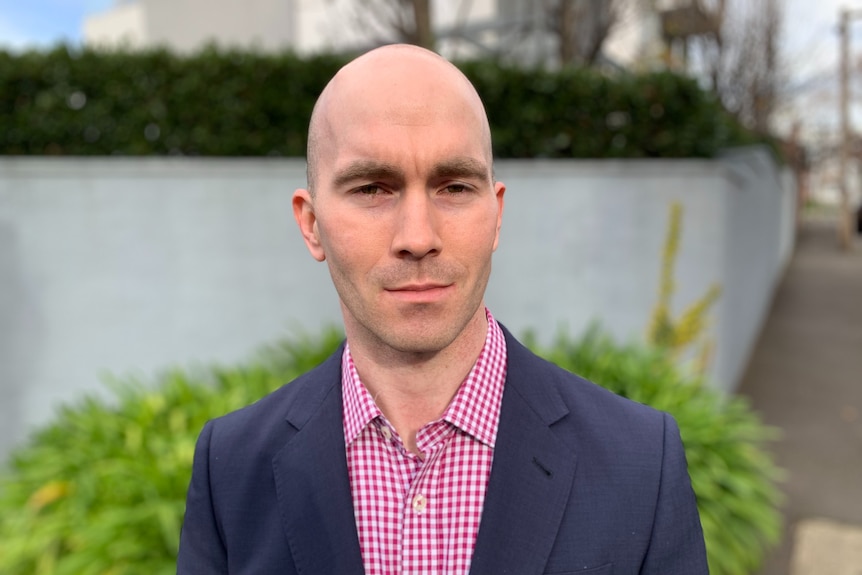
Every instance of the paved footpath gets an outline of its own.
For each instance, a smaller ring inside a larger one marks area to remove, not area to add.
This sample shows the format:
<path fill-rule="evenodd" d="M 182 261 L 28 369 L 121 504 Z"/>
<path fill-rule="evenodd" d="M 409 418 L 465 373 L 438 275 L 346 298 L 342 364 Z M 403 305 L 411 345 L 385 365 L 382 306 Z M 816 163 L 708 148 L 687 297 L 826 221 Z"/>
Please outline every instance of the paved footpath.
<path fill-rule="evenodd" d="M 796 251 L 774 299 L 773 306 L 738 392 L 748 397 L 767 423 L 780 428 L 783 437 L 772 447 L 779 465 L 789 472 L 783 487 L 787 499 L 784 506 L 785 528 L 782 544 L 771 553 L 760 575 L 862 575 L 862 395 L 862 242 L 857 235 L 853 252 L 847 253 L 838 250 L 833 219 L 807 218 L 799 232 Z"/>

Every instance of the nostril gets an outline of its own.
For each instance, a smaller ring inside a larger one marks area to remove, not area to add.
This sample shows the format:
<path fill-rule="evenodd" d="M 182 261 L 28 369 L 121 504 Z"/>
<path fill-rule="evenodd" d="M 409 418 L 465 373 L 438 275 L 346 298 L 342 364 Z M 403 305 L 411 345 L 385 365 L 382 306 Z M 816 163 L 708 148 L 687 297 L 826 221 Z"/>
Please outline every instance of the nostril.
<path fill-rule="evenodd" d="M 417 247 L 407 248 L 402 249 L 397 252 L 398 256 L 407 259 L 418 260 L 427 257 L 432 257 L 439 254 L 440 250 L 436 247 L 430 248 L 425 248 L 421 249 Z"/>

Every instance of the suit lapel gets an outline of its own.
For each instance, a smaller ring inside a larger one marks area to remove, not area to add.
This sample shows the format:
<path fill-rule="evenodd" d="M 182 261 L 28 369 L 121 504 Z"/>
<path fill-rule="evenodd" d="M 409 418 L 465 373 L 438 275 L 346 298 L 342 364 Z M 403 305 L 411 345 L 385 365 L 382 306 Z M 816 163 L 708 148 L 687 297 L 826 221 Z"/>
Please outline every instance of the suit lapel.
<path fill-rule="evenodd" d="M 364 573 L 356 528 L 346 460 L 343 431 L 340 363 L 341 353 L 336 353 L 305 381 L 307 394 L 296 394 L 304 399 L 293 403 L 287 416 L 293 435 L 273 459 L 273 466 L 279 510 L 297 572 L 310 575 L 360 575 Z"/>
<path fill-rule="evenodd" d="M 543 383 L 544 364 L 516 341 L 505 329 L 509 361 L 493 465 L 471 569 L 471 575 L 514 573 L 520 575 L 541 574 L 551 552 L 572 487 L 576 465 L 574 452 L 549 427 L 569 412 L 553 386 Z M 364 575 L 349 483 L 343 434 L 340 362 L 341 354 L 337 352 L 303 382 L 304 390 L 296 395 L 287 417 L 290 429 L 286 444 L 273 459 L 278 505 L 291 553 L 298 572 L 308 575 Z"/>
<path fill-rule="evenodd" d="M 506 332 L 509 361 L 493 465 L 485 500 L 483 514 L 471 568 L 471 575 L 514 573 L 520 575 L 541 574 L 551 552 L 572 487 L 576 464 L 574 452 L 551 431 L 550 426 L 569 412 L 552 386 L 539 381 L 544 365 Z"/>

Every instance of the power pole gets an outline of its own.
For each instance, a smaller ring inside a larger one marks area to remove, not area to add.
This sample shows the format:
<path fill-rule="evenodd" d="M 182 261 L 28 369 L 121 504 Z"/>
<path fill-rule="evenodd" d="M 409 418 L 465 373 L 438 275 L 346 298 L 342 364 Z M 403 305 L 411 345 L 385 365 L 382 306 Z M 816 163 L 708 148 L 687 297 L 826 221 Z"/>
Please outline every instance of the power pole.
<path fill-rule="evenodd" d="M 851 140 L 849 112 L 849 26 L 851 19 L 862 17 L 862 11 L 856 10 L 841 9 L 839 15 L 840 53 L 840 95 L 839 100 L 841 132 L 841 139 L 839 160 L 840 182 L 840 197 L 841 201 L 838 228 L 839 243 L 842 250 L 848 251 L 851 247 L 851 212 L 849 204 L 848 176 L 847 175 L 850 152 Z"/>
<path fill-rule="evenodd" d="M 415 36 L 416 44 L 427 49 L 434 50 L 435 42 L 432 24 L 430 0 L 412 0 L 412 4 L 415 26 Z"/>

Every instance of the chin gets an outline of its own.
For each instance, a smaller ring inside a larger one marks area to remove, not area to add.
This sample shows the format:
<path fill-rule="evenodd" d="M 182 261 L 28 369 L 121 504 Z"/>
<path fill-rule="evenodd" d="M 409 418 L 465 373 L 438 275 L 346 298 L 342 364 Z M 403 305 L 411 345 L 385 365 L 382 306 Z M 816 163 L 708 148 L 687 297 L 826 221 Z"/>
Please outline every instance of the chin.
<path fill-rule="evenodd" d="M 404 333 L 399 333 L 391 335 L 385 343 L 390 347 L 398 352 L 423 355 L 430 354 L 434 354 L 448 347 L 456 338 L 447 333 L 430 334 Z"/>

